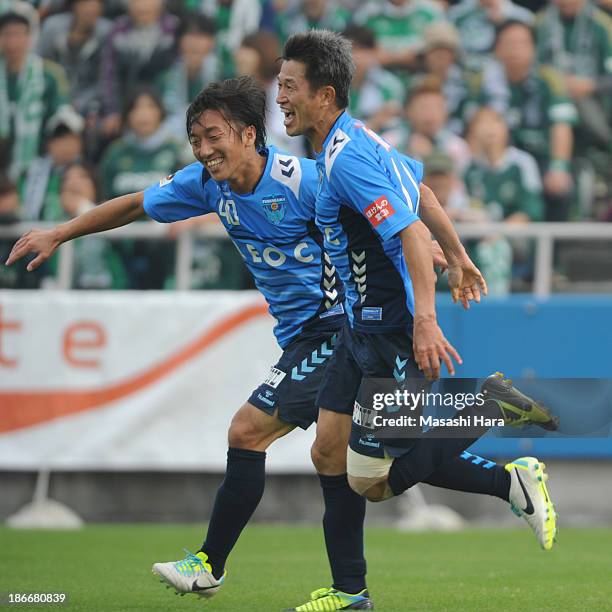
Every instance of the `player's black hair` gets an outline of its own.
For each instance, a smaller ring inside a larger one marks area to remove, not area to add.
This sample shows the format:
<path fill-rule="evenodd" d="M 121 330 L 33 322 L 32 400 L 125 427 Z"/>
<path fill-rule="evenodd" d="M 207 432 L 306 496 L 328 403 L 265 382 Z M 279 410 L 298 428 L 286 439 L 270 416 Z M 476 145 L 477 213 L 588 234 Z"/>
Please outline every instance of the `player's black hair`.
<path fill-rule="evenodd" d="M 282 59 L 286 61 L 292 60 L 300 62 L 305 65 L 305 75 L 312 91 L 325 86 L 332 86 L 336 93 L 336 104 L 339 110 L 348 107 L 350 87 L 355 70 L 350 42 L 340 34 L 327 30 L 312 30 L 294 34 L 288 39 L 284 48 Z"/>
<path fill-rule="evenodd" d="M 504 21 L 498 25 L 495 29 L 495 42 L 494 46 L 498 46 L 497 45 L 502 34 L 507 30 L 515 26 L 519 26 L 526 30 L 529 33 L 533 43 L 536 44 L 536 37 L 534 29 L 527 23 L 523 21 L 515 19 L 510 19 Z"/>
<path fill-rule="evenodd" d="M 21 24 L 26 26 L 31 31 L 31 24 L 29 20 L 25 15 L 15 12 L 8 12 L 0 15 L 0 31 L 9 25 L 16 24 Z"/>
<path fill-rule="evenodd" d="M 376 39 L 373 31 L 367 27 L 355 24 L 349 24 L 342 33 L 342 35 L 353 43 L 353 46 L 357 46 L 366 49 L 374 49 L 376 46 Z"/>
<path fill-rule="evenodd" d="M 209 110 L 219 111 L 229 123 L 233 122 L 243 127 L 253 126 L 256 131 L 256 147 L 265 146 L 266 138 L 265 118 L 266 114 L 266 94 L 254 78 L 248 75 L 210 84 L 196 96 L 188 108 L 186 116 L 186 129 L 189 137 L 191 131 L 191 127 L 204 111 Z"/>

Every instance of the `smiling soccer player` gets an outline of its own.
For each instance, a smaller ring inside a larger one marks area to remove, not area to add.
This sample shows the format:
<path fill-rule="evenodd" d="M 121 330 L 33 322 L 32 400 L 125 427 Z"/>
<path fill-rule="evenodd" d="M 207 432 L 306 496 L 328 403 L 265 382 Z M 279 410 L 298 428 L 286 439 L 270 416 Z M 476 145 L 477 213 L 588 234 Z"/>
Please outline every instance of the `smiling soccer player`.
<path fill-rule="evenodd" d="M 459 355 L 444 336 L 436 320 L 432 258 L 428 244 L 431 230 L 445 253 L 453 279 L 454 297 L 466 303 L 487 290 L 484 280 L 469 258 L 432 192 L 422 182 L 422 164 L 402 155 L 376 134 L 346 112 L 354 67 L 349 40 L 336 33 L 320 29 L 291 35 L 284 47 L 277 102 L 285 115 L 285 127 L 290 136 L 305 135 L 315 151 L 320 180 L 315 219 L 325 238 L 325 247 L 345 283 L 347 319 L 328 367 L 317 401 L 323 407 L 343 413 L 354 404 L 354 424 L 347 456 L 349 482 L 356 491 L 375 502 L 400 494 L 421 481 L 445 487 L 491 494 L 530 511 L 523 513 L 544 548 L 551 548 L 555 530 L 555 517 L 539 462 L 526 457 L 505 467 L 492 465 L 486 474 L 460 454 L 474 441 L 475 437 L 440 439 L 444 433 L 435 428 L 419 439 L 376 440 L 375 431 L 362 432 L 371 400 L 362 384 L 369 379 L 438 379 L 442 362 L 450 374 L 454 373 L 453 359 L 460 362 Z M 524 405 L 517 390 L 502 376 L 489 377 L 487 384 L 492 402 L 484 403 L 489 417 L 502 417 L 507 424 L 518 418 L 548 426 L 553 422 L 549 414 L 533 401 Z M 320 594 L 296 610 L 340 609 L 331 590 L 326 603 Z M 526 482 L 532 500 L 519 496 L 518 480 Z"/>

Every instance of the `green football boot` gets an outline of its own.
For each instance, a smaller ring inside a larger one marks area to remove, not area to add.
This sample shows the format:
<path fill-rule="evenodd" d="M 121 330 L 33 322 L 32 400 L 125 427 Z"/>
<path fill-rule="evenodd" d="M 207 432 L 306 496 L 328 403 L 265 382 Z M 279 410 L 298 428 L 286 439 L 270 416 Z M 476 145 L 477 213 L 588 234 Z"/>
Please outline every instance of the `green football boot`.
<path fill-rule="evenodd" d="M 497 372 L 488 377 L 482 385 L 481 392 L 486 400 L 494 401 L 499 408 L 506 425 L 515 426 L 536 425 L 546 430 L 553 431 L 559 428 L 559 418 L 551 414 L 547 408 L 514 387 L 511 379 L 505 377 L 502 373 Z"/>
<path fill-rule="evenodd" d="M 311 593 L 311 600 L 294 608 L 285 609 L 285 612 L 324 612 L 340 610 L 373 610 L 374 606 L 366 588 L 357 594 L 350 594 L 342 592 L 332 588 L 321 588 Z"/>

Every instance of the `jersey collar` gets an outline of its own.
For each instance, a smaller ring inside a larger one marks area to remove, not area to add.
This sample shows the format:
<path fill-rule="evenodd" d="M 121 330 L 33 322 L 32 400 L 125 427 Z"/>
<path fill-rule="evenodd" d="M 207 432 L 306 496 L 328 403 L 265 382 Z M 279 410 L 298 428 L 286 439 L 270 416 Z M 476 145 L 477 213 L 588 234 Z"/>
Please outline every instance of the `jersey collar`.
<path fill-rule="evenodd" d="M 321 151 L 317 154 L 316 159 L 322 161 L 324 161 L 326 149 L 331 139 L 337 128 L 349 122 L 352 118 L 345 109 L 338 117 L 334 123 L 331 127 L 323 143 Z"/>

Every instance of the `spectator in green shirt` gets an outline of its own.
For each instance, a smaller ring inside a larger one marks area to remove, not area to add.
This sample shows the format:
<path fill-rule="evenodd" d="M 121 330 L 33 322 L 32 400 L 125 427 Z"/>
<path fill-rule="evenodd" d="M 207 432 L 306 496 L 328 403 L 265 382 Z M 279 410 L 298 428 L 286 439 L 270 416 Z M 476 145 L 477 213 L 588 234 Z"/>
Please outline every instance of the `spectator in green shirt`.
<path fill-rule="evenodd" d="M 508 108 L 504 112 L 512 138 L 513 144 L 531 154 L 536 160 L 543 178 L 544 191 L 547 201 L 547 220 L 564 220 L 568 217 L 573 185 L 570 165 L 573 149 L 573 138 L 572 127 L 577 118 L 576 109 L 567 95 L 562 77 L 553 67 L 536 65 L 534 32 L 529 26 L 519 21 L 508 21 L 498 28 L 495 49 L 495 54 L 503 69 L 502 75 L 509 92 Z M 488 77 L 486 67 L 483 79 Z"/>
<path fill-rule="evenodd" d="M 496 29 L 499 25 L 508 20 L 516 20 L 532 25 L 534 18 L 533 12 L 509 0 L 463 0 L 449 10 L 449 18 L 459 31 L 465 53 L 466 65 L 473 70 L 480 70 L 491 55 L 495 41 Z"/>
<path fill-rule="evenodd" d="M 402 112 L 405 90 L 401 81 L 390 72 L 381 67 L 378 63 L 376 51 L 376 42 L 373 32 L 364 26 L 351 25 L 342 34 L 352 42 L 353 48 L 353 57 L 356 69 L 351 88 L 349 100 L 349 111 L 353 116 L 366 122 L 371 129 L 378 131 L 388 129 L 399 122 Z"/>
<path fill-rule="evenodd" d="M 81 160 L 83 156 L 83 139 L 84 119 L 70 107 L 64 107 L 49 120 L 47 127 L 46 154 L 34 159 L 20 178 L 19 185 L 21 197 L 23 202 L 22 215 L 24 219 L 58 222 L 66 218 L 60 202 L 60 187 L 64 172 L 69 165 Z"/>
<path fill-rule="evenodd" d="M 25 12 L 9 12 L 0 15 L 0 147 L 1 153 L 0 168 L 6 170 L 13 180 L 17 180 L 29 163 L 41 153 L 43 136 L 47 122 L 57 112 L 60 107 L 68 102 L 68 87 L 65 74 L 61 66 L 43 59 L 32 50 L 32 24 Z"/>
<path fill-rule="evenodd" d="M 471 199 L 471 207 L 484 210 L 489 220 L 511 223 L 525 223 L 542 220 L 544 208 L 539 171 L 535 160 L 526 152 L 509 145 L 509 132 L 503 117 L 492 109 L 484 107 L 477 112 L 470 122 L 469 139 L 473 149 L 474 156 L 464 175 L 464 181 Z M 514 262 L 515 276 L 530 277 L 532 272 L 533 256 L 530 243 L 522 239 L 509 239 L 499 236 L 491 235 L 480 241 L 474 247 L 475 258 L 487 272 L 487 283 L 491 282 L 493 294 L 502 295 L 509 291 L 512 278 L 511 270 Z"/>
<path fill-rule="evenodd" d="M 405 77 L 408 70 L 414 68 L 425 27 L 434 21 L 443 19 L 443 14 L 435 3 L 424 0 L 386 0 L 381 2 L 370 2 L 357 12 L 355 19 L 356 23 L 364 25 L 373 31 L 378 45 L 378 60 L 381 65 L 396 72 L 398 76 Z"/>
<path fill-rule="evenodd" d="M 103 200 L 142 190 L 151 184 L 170 174 L 182 166 L 181 154 L 182 150 L 178 141 L 170 138 L 162 127 L 165 112 L 162 103 L 153 89 L 142 86 L 135 90 L 127 101 L 123 115 L 124 135 L 107 148 L 101 163 L 101 176 L 102 196 Z"/>
<path fill-rule="evenodd" d="M 588 0 L 554 0 L 538 15 L 536 27 L 537 52 L 540 62 L 552 65 L 562 74 L 569 94 L 578 108 L 581 125 L 585 131 L 581 139 L 584 145 L 591 139 L 612 150 L 612 17 Z"/>
<path fill-rule="evenodd" d="M 111 241 L 99 236 L 86 236 L 81 238 L 74 243 L 75 252 L 73 286 L 82 289 L 125 289 L 127 285 L 127 275 L 117 250 Z M 97 200 L 97 194 L 95 178 L 91 169 L 81 163 L 74 163 L 66 168 L 62 178 L 59 197 L 63 215 L 62 219 L 70 219 L 82 214 L 95 207 Z"/>
<path fill-rule="evenodd" d="M 124 135 L 107 149 L 101 162 L 101 178 L 102 196 L 104 200 L 130 193 L 141 191 L 150 185 L 171 174 L 183 165 L 181 144 L 169 137 L 162 126 L 164 111 L 162 104 L 154 90 L 143 86 L 135 90 L 128 99 L 123 115 Z M 173 250 L 167 241 L 123 241 L 119 246 L 129 278 L 130 287 L 137 289 L 162 289 L 172 270 Z"/>
<path fill-rule="evenodd" d="M 239 47 L 243 39 L 248 35 L 258 31 L 262 16 L 262 0 L 199 0 L 199 10 L 205 15 L 214 20 L 217 29 L 218 55 L 219 53 L 221 78 L 231 78 L 235 73 L 235 68 L 233 62 L 233 54 Z"/>
<path fill-rule="evenodd" d="M 469 195 L 481 203 L 487 211 L 490 219 L 496 221 L 519 222 L 542 221 L 544 208 L 540 175 L 536 162 L 530 154 L 510 145 L 508 128 L 503 117 L 492 109 L 485 107 L 476 112 L 470 123 L 469 139 L 473 149 L 473 159 L 465 171 L 464 178 Z"/>
<path fill-rule="evenodd" d="M 399 129 L 383 133 L 384 137 L 394 146 L 403 152 L 418 159 L 422 159 L 428 156 L 434 150 L 443 151 L 451 157 L 456 171 L 461 174 L 471 159 L 469 147 L 465 140 L 450 130 L 448 122 L 449 119 L 446 100 L 439 80 L 434 75 L 430 75 L 410 91 L 408 101 L 405 107 L 405 121 Z"/>
<path fill-rule="evenodd" d="M 290 35 L 312 29 L 329 29 L 337 32 L 344 30 L 351 16 L 350 12 L 337 0 L 298 0 L 293 7 L 278 14 L 276 19 L 277 30 L 280 35 L 282 45 Z"/>
<path fill-rule="evenodd" d="M 424 183 L 432 189 L 442 206 L 453 221 L 478 223 L 492 220 L 488 211 L 481 205 L 469 200 L 463 183 L 456 175 L 451 158 L 444 153 L 435 151 L 424 159 Z M 489 296 L 502 296 L 509 293 L 512 273 L 512 248 L 507 239 L 499 236 L 488 236 L 480 240 L 470 240 L 465 243 L 471 258 L 477 259 L 486 276 Z M 448 276 L 440 275 L 436 287 L 437 292 L 448 290 Z"/>

